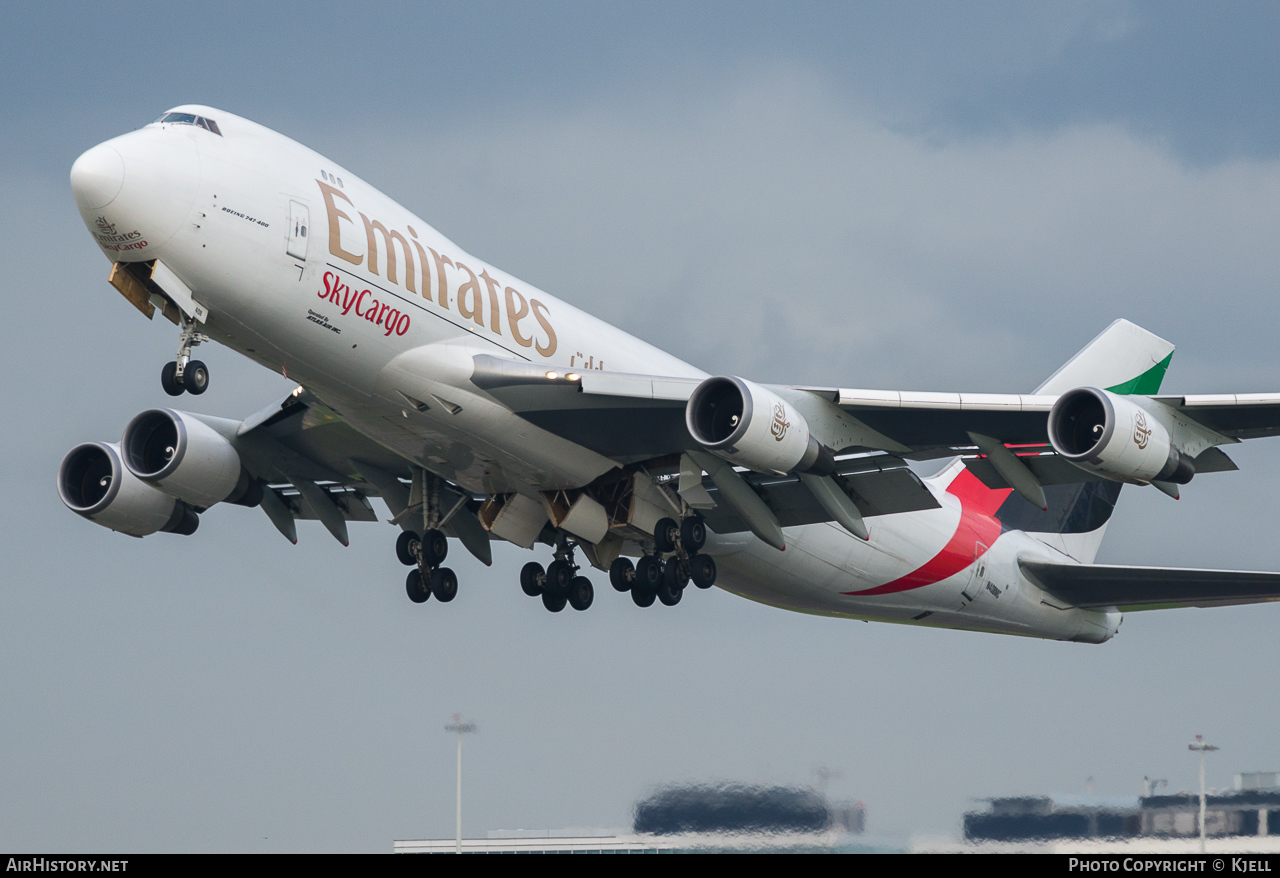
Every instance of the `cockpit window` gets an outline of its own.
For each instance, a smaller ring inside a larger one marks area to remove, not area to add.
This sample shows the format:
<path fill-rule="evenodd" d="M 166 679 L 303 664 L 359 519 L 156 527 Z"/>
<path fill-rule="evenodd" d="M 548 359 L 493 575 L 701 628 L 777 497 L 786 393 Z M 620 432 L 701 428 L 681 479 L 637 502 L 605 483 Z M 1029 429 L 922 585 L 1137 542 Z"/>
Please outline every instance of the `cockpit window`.
<path fill-rule="evenodd" d="M 156 119 L 157 123 L 174 124 L 188 124 L 203 128 L 221 137 L 221 132 L 215 121 L 194 114 L 178 112 L 169 112 Z"/>

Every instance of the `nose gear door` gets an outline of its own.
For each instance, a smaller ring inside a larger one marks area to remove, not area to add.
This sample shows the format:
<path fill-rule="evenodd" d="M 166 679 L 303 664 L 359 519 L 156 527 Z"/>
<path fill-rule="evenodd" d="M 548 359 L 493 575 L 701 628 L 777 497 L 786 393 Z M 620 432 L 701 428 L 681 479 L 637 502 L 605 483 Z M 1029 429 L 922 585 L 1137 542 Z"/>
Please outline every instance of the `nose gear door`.
<path fill-rule="evenodd" d="M 302 261 L 306 260 L 308 236 L 309 214 L 307 206 L 297 201 L 290 200 L 289 204 L 290 212 L 290 234 L 286 254 Z"/>

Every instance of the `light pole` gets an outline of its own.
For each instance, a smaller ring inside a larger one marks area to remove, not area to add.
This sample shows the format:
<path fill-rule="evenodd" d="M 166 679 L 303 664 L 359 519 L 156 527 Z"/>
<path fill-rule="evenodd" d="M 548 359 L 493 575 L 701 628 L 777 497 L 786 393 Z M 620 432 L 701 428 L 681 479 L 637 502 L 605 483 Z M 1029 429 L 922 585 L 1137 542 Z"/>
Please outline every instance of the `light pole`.
<path fill-rule="evenodd" d="M 1206 828 L 1205 830 L 1206 808 L 1205 779 L 1205 753 L 1211 751 L 1218 751 L 1218 747 L 1205 742 L 1202 735 L 1195 735 L 1195 741 L 1189 744 L 1189 750 L 1200 752 L 1200 789 L 1199 812 L 1200 851 L 1203 855 L 1205 851 Z"/>
<path fill-rule="evenodd" d="M 461 854 L 462 850 L 461 808 L 462 796 L 461 770 L 462 766 L 462 738 L 464 734 L 477 732 L 477 725 L 473 722 L 462 722 L 461 715 L 455 712 L 452 724 L 447 724 L 444 730 L 457 733 L 457 774 L 456 797 L 456 844 L 455 853 Z"/>

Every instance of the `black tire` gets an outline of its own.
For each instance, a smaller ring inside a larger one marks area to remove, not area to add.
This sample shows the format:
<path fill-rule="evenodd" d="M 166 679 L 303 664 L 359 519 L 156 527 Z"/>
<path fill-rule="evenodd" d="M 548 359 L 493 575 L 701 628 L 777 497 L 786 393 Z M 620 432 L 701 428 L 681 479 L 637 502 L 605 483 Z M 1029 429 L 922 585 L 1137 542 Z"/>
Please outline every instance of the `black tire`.
<path fill-rule="evenodd" d="M 709 555 L 699 554 L 690 559 L 690 573 L 693 583 L 700 589 L 710 588 L 715 582 L 717 572 L 715 562 Z"/>
<path fill-rule="evenodd" d="M 193 360 L 186 365 L 183 377 L 183 385 L 187 392 L 193 395 L 203 394 L 208 388 L 210 380 L 208 367 L 201 361 Z"/>
<path fill-rule="evenodd" d="M 548 565 L 544 587 L 544 594 L 550 594 L 560 598 L 566 598 L 570 583 L 573 578 L 574 570 L 567 562 L 557 560 Z"/>
<path fill-rule="evenodd" d="M 568 602 L 576 611 L 584 611 L 591 606 L 594 596 L 594 589 L 590 580 L 582 576 L 577 576 L 571 582 L 568 595 Z"/>
<path fill-rule="evenodd" d="M 631 597 L 636 605 L 643 608 L 651 606 L 656 601 L 656 595 L 655 591 L 642 588 L 634 585 L 631 591 Z"/>
<path fill-rule="evenodd" d="M 541 597 L 545 608 L 551 612 L 557 613 L 563 610 L 567 602 L 567 598 L 562 595 L 553 595 L 546 591 L 544 591 Z"/>
<path fill-rule="evenodd" d="M 523 566 L 520 573 L 520 584 L 523 591 L 527 596 L 536 597 L 542 595 L 544 590 L 543 585 L 546 575 L 544 568 L 537 561 L 530 561 Z"/>
<path fill-rule="evenodd" d="M 441 602 L 450 602 L 456 597 L 458 589 L 457 577 L 450 568 L 438 568 L 431 574 L 431 593 Z"/>
<path fill-rule="evenodd" d="M 161 374 L 161 384 L 165 393 L 171 396 L 180 396 L 185 390 L 183 384 L 179 382 L 176 377 L 176 362 L 170 361 L 163 366 Z"/>
<path fill-rule="evenodd" d="M 425 587 L 419 569 L 410 570 L 406 578 L 406 591 L 410 600 L 416 603 L 424 603 L 431 597 L 431 591 Z"/>
<path fill-rule="evenodd" d="M 643 590 L 653 592 L 662 580 L 663 566 L 662 562 L 654 556 L 646 555 L 641 557 L 636 564 L 635 571 L 636 577 L 633 583 L 632 590 L 638 587 Z"/>
<path fill-rule="evenodd" d="M 676 543 L 680 533 L 680 527 L 673 518 L 662 518 L 656 524 L 654 530 L 655 547 L 658 554 L 665 554 L 676 551 Z"/>
<path fill-rule="evenodd" d="M 657 597 L 660 602 L 667 606 L 674 606 L 679 603 L 683 595 L 683 589 L 671 582 L 664 576 L 663 581 L 659 586 L 657 590 Z"/>
<path fill-rule="evenodd" d="M 666 562 L 663 574 L 664 582 L 668 583 L 671 588 L 682 590 L 686 587 L 689 581 L 689 576 L 686 564 L 677 557 L 673 557 Z"/>
<path fill-rule="evenodd" d="M 431 529 L 422 537 L 422 550 L 425 562 L 430 567 L 437 567 L 447 558 L 448 548 L 448 540 L 444 533 L 437 529 Z"/>
<path fill-rule="evenodd" d="M 619 557 L 611 564 L 609 574 L 611 586 L 618 592 L 625 592 L 630 590 L 636 577 L 635 567 L 629 558 Z"/>
<path fill-rule="evenodd" d="M 691 554 L 698 552 L 706 543 L 706 526 L 701 516 L 694 515 L 684 519 L 680 528 L 682 544 L 685 550 Z"/>
<path fill-rule="evenodd" d="M 418 562 L 416 552 L 419 548 L 420 540 L 416 533 L 404 530 L 398 537 L 396 543 L 396 552 L 398 560 L 406 566 L 416 566 Z"/>

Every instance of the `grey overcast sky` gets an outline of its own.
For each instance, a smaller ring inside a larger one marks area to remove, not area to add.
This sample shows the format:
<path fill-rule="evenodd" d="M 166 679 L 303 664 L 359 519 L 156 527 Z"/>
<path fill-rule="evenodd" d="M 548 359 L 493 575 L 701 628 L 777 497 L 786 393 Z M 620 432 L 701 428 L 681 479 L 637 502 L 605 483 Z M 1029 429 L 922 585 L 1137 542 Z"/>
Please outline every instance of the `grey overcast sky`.
<path fill-rule="evenodd" d="M 1277 770 L 1277 606 L 1132 614 L 1111 644 L 1086 646 L 813 618 L 760 607 L 715 590 L 642 612 L 604 584 L 590 613 L 549 615 L 515 585 L 526 552 L 500 547 L 489 570 L 454 552 L 462 589 L 451 606 L 409 604 L 388 525 L 358 525 L 346 550 L 311 522 L 291 547 L 257 510 L 214 508 L 194 537 L 120 537 L 67 513 L 53 490 L 58 460 L 80 440 L 115 440 L 135 412 L 165 401 L 156 374 L 176 342 L 170 325 L 146 323 L 106 285 L 107 266 L 77 217 L 66 176 L 77 154 L 182 102 L 204 102 L 253 118 L 333 156 L 482 257 L 707 369 L 763 380 L 942 390 L 1029 390 L 1115 317 L 1128 317 L 1179 344 L 1165 387 L 1177 391 L 1279 390 L 1280 183 L 1280 7 L 1270 3 L 649 3 L 255 4 L 13 4 L 0 34 L 0 234 L 10 250 L 0 348 L 9 501 L 0 506 L 0 848 L 57 851 L 389 851 L 392 839 L 451 834 L 454 745 L 442 728 L 456 710 L 481 727 L 467 745 L 465 830 L 627 826 L 633 803 L 659 784 L 692 779 L 810 783 L 819 765 L 838 771 L 831 795 L 868 802 L 870 830 L 883 839 L 955 833 L 974 796 L 1085 791 L 1137 794 L 1144 774 L 1191 789 L 1196 769 L 1185 743 L 1198 732 L 1223 748 L 1209 760 L 1209 784 L 1226 787 L 1237 770 Z M 1261 441 L 1232 451 L 1242 471 L 1198 478 L 1176 503 L 1153 491 L 1125 490 L 1100 561 L 1280 570 L 1274 506 L 1280 493 L 1280 443 Z M 183 406 L 243 418 L 291 387 L 226 350 L 210 350 L 211 392 Z"/>

